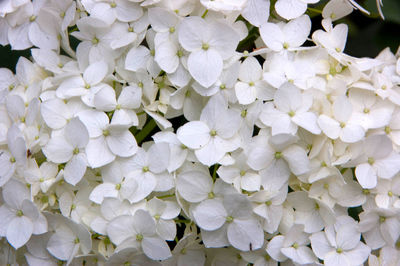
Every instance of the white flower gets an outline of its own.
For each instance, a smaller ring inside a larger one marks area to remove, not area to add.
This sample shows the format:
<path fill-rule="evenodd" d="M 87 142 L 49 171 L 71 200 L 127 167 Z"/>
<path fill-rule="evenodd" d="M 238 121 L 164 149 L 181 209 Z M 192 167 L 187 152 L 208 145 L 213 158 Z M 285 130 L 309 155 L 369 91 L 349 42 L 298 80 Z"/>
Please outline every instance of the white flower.
<path fill-rule="evenodd" d="M 400 220 L 399 222 L 397 211 L 393 209 L 387 209 L 373 208 L 363 212 L 359 215 L 360 219 L 359 227 L 359 231 L 363 233 L 363 237 L 368 247 L 374 250 L 382 247 L 386 245 L 390 245 L 391 246 L 395 245 L 400 234 Z"/>
<path fill-rule="evenodd" d="M 43 151 L 49 161 L 56 163 L 66 163 L 64 170 L 64 178 L 69 184 L 76 185 L 81 180 L 86 171 L 87 163 L 87 158 L 85 152 L 85 148 L 88 144 L 89 140 L 89 133 L 85 126 L 78 117 L 71 119 L 65 128 L 64 136 L 56 136 L 51 139 L 43 149 Z"/>
<path fill-rule="evenodd" d="M 301 191 L 297 191 L 288 194 L 287 201 L 294 207 L 295 211 L 295 224 L 304 224 L 304 231 L 308 233 L 316 232 L 322 229 L 327 225 L 333 224 L 335 221 L 335 214 L 332 209 L 327 206 L 322 202 L 314 199 L 309 198 L 306 192 Z"/>
<path fill-rule="evenodd" d="M 315 233 L 310 237 L 312 249 L 319 259 L 324 260 L 324 264 L 329 266 L 332 265 L 362 265 L 367 259 L 371 250 L 369 247 L 360 241 L 361 234 L 357 229 L 357 224 L 353 219 L 348 216 L 340 216 L 334 225 L 327 226 L 324 231 Z"/>
<path fill-rule="evenodd" d="M 108 116 L 105 113 L 92 110 L 87 110 L 79 113 L 78 115 L 79 119 L 83 122 L 88 130 L 90 139 L 85 149 L 89 165 L 94 168 L 103 166 L 113 161 L 117 156 L 126 157 L 132 156 L 138 149 L 136 141 L 134 137 L 128 129 L 128 126 L 124 125 L 117 125 L 109 124 Z"/>
<path fill-rule="evenodd" d="M 260 119 L 264 124 L 272 127 L 272 135 L 283 134 L 296 134 L 298 126 L 299 126 L 314 134 L 320 134 L 321 130 L 317 124 L 317 117 L 314 113 L 309 111 L 313 102 L 312 95 L 305 93 L 301 93 L 300 89 L 290 83 L 285 83 L 275 92 L 274 99 L 274 103 L 266 103 L 260 115 Z"/>
<path fill-rule="evenodd" d="M 31 200 L 30 194 L 26 186 L 22 183 L 13 179 L 6 183 L 2 190 L 2 195 L 4 200 L 4 204 L 0 206 L 0 236 L 6 237 L 8 242 L 16 249 L 18 249 L 27 243 L 32 234 L 44 234 L 47 230 L 47 223 L 46 219 L 39 211 L 36 205 Z"/>
<path fill-rule="evenodd" d="M 309 17 L 305 15 L 297 18 L 290 21 L 286 24 L 281 22 L 276 24 L 268 22 L 260 26 L 260 34 L 262 39 L 267 46 L 269 48 L 277 52 L 281 51 L 285 49 L 294 50 L 302 45 L 306 40 L 310 32 L 311 28 L 311 21 Z M 283 1 L 287 1 L 285 0 L 281 0 L 276 3 Z M 292 0 L 297 1 L 299 0 Z"/>
<path fill-rule="evenodd" d="M 270 89 L 262 78 L 262 71 L 261 67 L 258 62 L 254 57 L 247 57 L 242 63 L 240 67 L 239 76 L 239 80 L 235 85 L 235 90 L 237 99 L 239 103 L 244 105 L 253 103 L 256 99 L 265 100 L 271 100 L 273 92 L 271 88 Z"/>
<path fill-rule="evenodd" d="M 285 185 L 282 189 L 278 190 L 262 190 L 255 193 L 249 197 L 250 201 L 252 202 L 253 208 L 253 212 L 263 218 L 264 220 L 263 228 L 266 232 L 271 233 L 276 232 L 283 216 L 283 203 L 286 199 L 287 193 L 287 189 Z"/>
<path fill-rule="evenodd" d="M 169 258 L 171 255 L 170 249 L 164 240 L 157 234 L 155 222 L 148 212 L 144 210 L 137 210 L 133 216 L 127 215 L 118 216 L 110 222 L 107 228 L 107 232 L 112 242 L 119 246 L 130 247 L 141 250 L 142 250 L 148 258 L 155 260 L 163 260 Z"/>
<path fill-rule="evenodd" d="M 267 249 L 268 254 L 273 258 L 278 261 L 284 261 L 290 258 L 293 262 L 301 264 L 309 264 L 317 261 L 317 259 L 310 248 L 306 245 L 310 244 L 309 235 L 303 231 L 303 226 L 299 225 L 295 225 L 284 235 L 279 235 L 272 238 L 268 244 Z"/>
<path fill-rule="evenodd" d="M 293 19 L 298 17 L 302 15 L 307 9 L 307 4 L 314 4 L 319 2 L 319 0 L 278 0 L 275 4 L 275 8 L 277 13 L 282 17 L 289 20 L 289 19 Z"/>
<path fill-rule="evenodd" d="M 362 187 L 368 189 L 376 187 L 378 177 L 386 179 L 392 178 L 400 169 L 399 162 L 400 164 L 400 155 L 393 151 L 392 144 L 389 138 L 385 135 L 373 135 L 366 138 L 362 147 L 363 152 L 356 158 L 347 165 L 356 166 L 355 174 L 358 181 Z"/>
<path fill-rule="evenodd" d="M 115 90 L 108 86 L 103 87 L 95 94 L 93 102 L 96 109 L 109 112 L 114 110 L 111 121 L 111 124 L 116 124 L 133 126 L 137 126 L 139 122 L 137 115 L 134 109 L 139 108 L 141 104 L 142 88 L 135 86 L 127 86 L 123 88 L 117 100 L 116 99 Z"/>
<path fill-rule="evenodd" d="M 117 19 L 122 22 L 130 22 L 136 20 L 142 16 L 143 12 L 142 8 L 137 4 L 131 1 L 125 0 L 109 0 L 103 1 L 83 0 L 82 3 L 89 12 L 91 17 L 101 20 L 110 25 Z"/>
<path fill-rule="evenodd" d="M 351 103 L 348 98 L 344 95 L 337 98 L 334 102 L 332 108 L 334 118 L 328 116 L 324 114 L 320 115 L 318 119 L 318 124 L 321 129 L 329 138 L 334 139 L 340 138 L 343 142 L 353 143 L 359 141 L 363 138 L 365 134 L 365 130 L 359 124 L 357 120 L 352 119 L 353 108 Z"/>
<path fill-rule="evenodd" d="M 223 60 L 227 59 L 233 55 L 239 41 L 239 37 L 235 30 L 229 25 L 225 23 L 217 21 L 207 21 L 197 17 L 190 17 L 184 19 L 181 23 L 179 30 L 179 41 L 183 48 L 190 52 L 187 63 L 189 72 L 198 83 L 205 87 L 209 87 L 215 82 L 216 82 L 222 71 L 223 67 Z"/>
<path fill-rule="evenodd" d="M 193 209 L 193 215 L 196 222 L 202 230 L 202 237 L 206 247 L 219 247 L 224 246 L 224 241 L 228 241 L 231 245 L 240 250 L 244 251 L 255 250 L 261 248 L 264 242 L 263 231 L 260 224 L 255 218 L 251 216 L 251 207 L 250 202 L 244 195 L 238 194 L 227 194 L 222 200 L 216 199 L 208 199 L 202 202 Z"/>
<path fill-rule="evenodd" d="M 301 146 L 294 144 L 297 139 L 290 135 L 280 134 L 272 137 L 266 136 L 264 132 L 255 137 L 250 145 L 247 162 L 250 167 L 255 170 L 260 170 L 261 182 L 264 189 L 269 190 L 279 190 L 288 180 L 291 172 L 298 176 L 306 173 L 310 170 L 309 160 L 306 152 Z"/>
<path fill-rule="evenodd" d="M 49 253 L 58 259 L 67 261 L 67 265 L 73 260 L 75 256 L 80 255 L 87 255 L 92 248 L 92 244 L 91 237 L 89 232 L 84 225 L 76 223 L 60 215 L 52 214 L 47 212 L 46 217 L 49 221 L 49 223 L 54 231 L 47 243 L 47 249 Z"/>
<path fill-rule="evenodd" d="M 239 135 L 236 134 L 240 126 L 240 114 L 234 110 L 227 108 L 227 104 L 221 95 L 216 95 L 211 98 L 201 113 L 200 121 L 192 121 L 185 124 L 177 130 L 177 138 L 187 147 L 195 150 L 195 154 L 199 161 L 208 166 L 213 165 L 223 158 L 226 153 L 237 149 L 240 143 Z"/>
<path fill-rule="evenodd" d="M 14 124 L 8 129 L 7 136 L 8 150 L 0 150 L 0 187 L 4 185 L 11 178 L 13 174 L 21 168 L 22 171 L 26 165 L 27 160 L 26 155 L 27 150 L 24 138 L 20 129 Z"/>

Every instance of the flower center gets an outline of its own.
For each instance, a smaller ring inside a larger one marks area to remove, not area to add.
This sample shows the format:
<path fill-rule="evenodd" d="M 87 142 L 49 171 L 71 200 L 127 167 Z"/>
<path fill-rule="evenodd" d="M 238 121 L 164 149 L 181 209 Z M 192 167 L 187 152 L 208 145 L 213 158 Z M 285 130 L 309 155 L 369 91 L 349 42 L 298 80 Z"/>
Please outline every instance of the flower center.
<path fill-rule="evenodd" d="M 99 39 L 95 37 L 92 39 L 92 44 L 94 44 L 94 45 L 99 43 Z"/>
<path fill-rule="evenodd" d="M 202 49 L 204 50 L 208 50 L 209 48 L 209 44 L 205 43 L 202 44 Z"/>
<path fill-rule="evenodd" d="M 137 234 L 136 237 L 137 242 L 138 241 L 142 241 L 143 239 L 143 235 L 141 234 Z"/>
<path fill-rule="evenodd" d="M 232 216 L 228 216 L 227 218 L 226 216 L 226 222 L 230 223 L 233 222 L 234 218 Z"/>
<path fill-rule="evenodd" d="M 369 157 L 368 160 L 368 162 L 370 165 L 374 164 L 375 161 L 373 157 Z"/>

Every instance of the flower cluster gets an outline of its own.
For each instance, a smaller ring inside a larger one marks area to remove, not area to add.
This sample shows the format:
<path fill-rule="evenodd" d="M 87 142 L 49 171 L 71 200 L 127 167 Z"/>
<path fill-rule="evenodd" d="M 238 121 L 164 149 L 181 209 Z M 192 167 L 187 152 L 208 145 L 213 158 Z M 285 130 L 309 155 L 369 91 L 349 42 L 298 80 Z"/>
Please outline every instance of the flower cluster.
<path fill-rule="evenodd" d="M 362 7 L 353 0 L 330 0 L 321 11 L 322 27 L 311 34 L 311 20 L 307 12 L 308 4 L 317 4 L 318 0 L 5 0 L 0 2 L 0 45 L 10 45 L 13 50 L 30 49 L 32 59 L 19 58 L 15 73 L 5 68 L 0 69 L 0 264 L 41 265 L 231 265 L 361 265 L 368 260 L 371 265 L 394 265 L 400 258 L 400 55 L 385 49 L 375 58 L 355 58 L 344 53 L 348 27 L 335 21 Z M 249 44 L 253 51 L 243 50 Z"/>

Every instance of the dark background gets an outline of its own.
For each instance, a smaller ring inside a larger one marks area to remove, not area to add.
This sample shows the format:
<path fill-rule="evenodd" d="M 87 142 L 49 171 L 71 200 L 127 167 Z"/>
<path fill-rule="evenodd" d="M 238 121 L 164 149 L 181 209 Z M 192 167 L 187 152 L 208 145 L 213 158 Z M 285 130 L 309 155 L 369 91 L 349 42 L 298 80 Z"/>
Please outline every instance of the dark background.
<path fill-rule="evenodd" d="M 400 0 L 383 0 L 384 5 L 382 9 L 385 16 L 385 21 L 379 17 L 376 6 L 376 0 L 355 0 L 365 8 L 371 12 L 370 16 L 362 13 L 356 10 L 349 16 L 335 23 L 346 23 L 349 27 L 349 34 L 346 46 L 345 53 L 358 57 L 375 57 L 382 50 L 389 46 L 394 54 L 400 44 Z M 21 56 L 30 57 L 30 53 L 29 49 L 24 51 L 11 51 L 10 46 L 0 46 L 0 67 L 5 67 L 14 71 L 17 60 Z M 313 27 L 312 31 L 321 28 L 320 22 L 321 16 L 316 14 L 312 14 L 316 16 L 312 19 L 313 23 Z M 321 9 L 326 4 L 327 0 L 321 0 L 318 4 L 311 7 Z"/>

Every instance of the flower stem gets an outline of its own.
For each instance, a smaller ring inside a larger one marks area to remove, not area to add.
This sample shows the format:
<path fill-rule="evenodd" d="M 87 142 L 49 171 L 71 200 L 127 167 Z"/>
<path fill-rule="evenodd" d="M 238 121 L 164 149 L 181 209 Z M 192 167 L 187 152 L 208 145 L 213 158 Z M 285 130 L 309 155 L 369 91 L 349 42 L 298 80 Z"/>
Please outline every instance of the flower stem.
<path fill-rule="evenodd" d="M 143 129 L 138 132 L 139 133 L 135 135 L 136 140 L 139 146 L 153 130 L 157 125 L 153 118 L 143 127 Z"/>
<path fill-rule="evenodd" d="M 206 9 L 204 13 L 203 13 L 201 17 L 204 19 L 208 12 L 208 9 Z"/>

